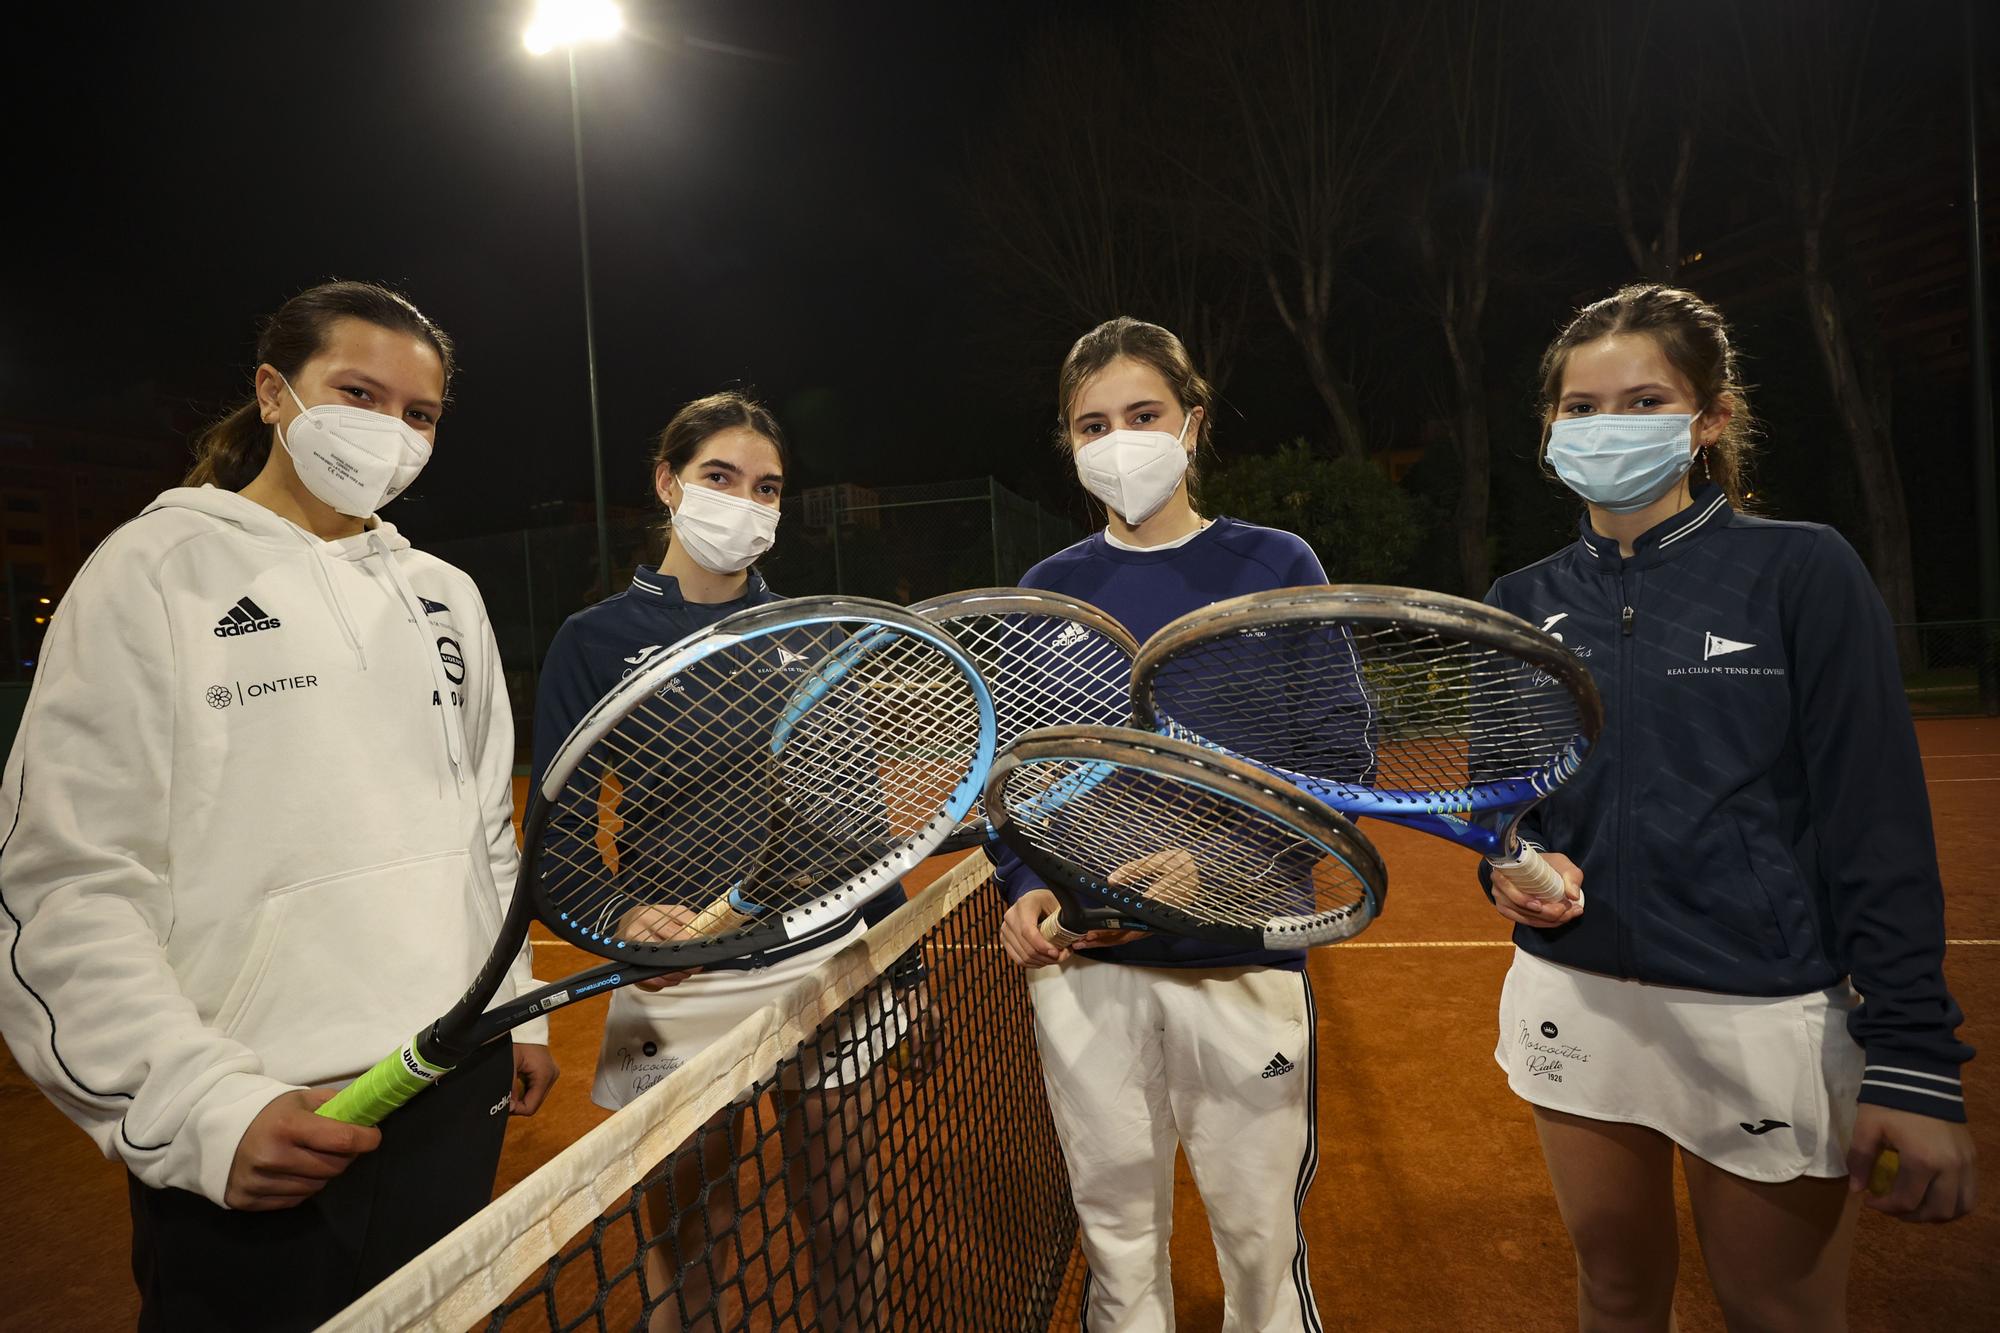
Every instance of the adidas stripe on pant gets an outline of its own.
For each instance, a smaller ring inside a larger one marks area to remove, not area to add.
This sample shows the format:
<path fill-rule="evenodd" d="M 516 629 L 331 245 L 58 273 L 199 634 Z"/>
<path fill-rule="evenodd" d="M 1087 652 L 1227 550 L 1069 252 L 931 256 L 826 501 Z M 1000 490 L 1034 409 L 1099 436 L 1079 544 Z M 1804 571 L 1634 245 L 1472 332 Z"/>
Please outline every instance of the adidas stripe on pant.
<path fill-rule="evenodd" d="M 1304 974 L 1268 968 L 1184 969 L 1147 968 L 1074 959 L 1028 972 L 1047 1091 L 1071 1181 L 1089 1273 L 1083 1329 L 1147 1333 L 1175 1328 L 1169 1266 L 1176 1143 L 1185 1151 L 1213 1231 L 1225 1294 L 1223 1333 L 1321 1333 L 1310 1286 L 1300 1212 L 1317 1160 L 1315 1117 L 1316 1046 L 1309 984 Z"/>

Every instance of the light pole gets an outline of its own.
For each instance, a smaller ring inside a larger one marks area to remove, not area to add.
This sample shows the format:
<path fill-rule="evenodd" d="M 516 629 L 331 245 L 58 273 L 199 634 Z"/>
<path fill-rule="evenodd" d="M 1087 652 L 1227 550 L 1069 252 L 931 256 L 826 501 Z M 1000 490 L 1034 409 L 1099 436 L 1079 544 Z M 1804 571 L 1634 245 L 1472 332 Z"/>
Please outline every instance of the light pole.
<path fill-rule="evenodd" d="M 561 47 L 565 52 L 568 67 L 582 280 L 597 542 L 603 596 L 614 592 L 603 466 L 589 254 L 583 147 L 575 49 L 581 43 L 614 39 L 623 27 L 622 12 L 611 0 L 539 0 L 523 39 L 528 52 L 539 57 Z"/>
<path fill-rule="evenodd" d="M 1996 642 L 1996 620 L 2000 620 L 2000 497 L 1996 497 L 1995 439 L 1983 270 L 1983 234 L 1979 163 L 1981 137 L 1974 9 L 1970 0 L 1963 7 L 1965 63 L 1965 147 L 1970 305 L 1970 342 L 1973 400 L 1973 440 L 1978 546 L 1981 626 L 1979 631 L 1978 676 L 1982 707 L 1989 715 L 2000 711 L 2000 643 Z"/>

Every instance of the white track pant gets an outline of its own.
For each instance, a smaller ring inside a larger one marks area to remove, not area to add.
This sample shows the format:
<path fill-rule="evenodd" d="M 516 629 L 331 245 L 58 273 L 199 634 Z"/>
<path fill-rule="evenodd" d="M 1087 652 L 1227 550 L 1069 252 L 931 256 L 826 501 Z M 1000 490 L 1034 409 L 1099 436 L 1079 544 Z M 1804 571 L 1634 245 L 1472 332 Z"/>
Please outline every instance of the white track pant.
<path fill-rule="evenodd" d="M 1317 1333 L 1322 1328 L 1311 1293 L 1300 1210 L 1316 1166 L 1316 1040 L 1310 984 L 1302 973 L 1267 968 L 1187 969 L 1151 968 L 1074 959 L 1028 972 L 1048 1095 L 1069 1172 L 1089 1270 L 1082 1326 L 1091 1333 L 1151 1333 L 1175 1328 L 1169 1259 L 1176 1142 L 1184 1149 L 1212 1227 L 1225 1294 L 1224 1333 Z"/>

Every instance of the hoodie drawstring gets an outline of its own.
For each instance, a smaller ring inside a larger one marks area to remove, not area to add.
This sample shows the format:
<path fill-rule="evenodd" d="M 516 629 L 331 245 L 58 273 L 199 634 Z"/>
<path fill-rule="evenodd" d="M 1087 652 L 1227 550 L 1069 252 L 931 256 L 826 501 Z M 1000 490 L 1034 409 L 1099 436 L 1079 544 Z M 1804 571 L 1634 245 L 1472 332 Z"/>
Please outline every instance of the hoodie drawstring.
<path fill-rule="evenodd" d="M 381 559 L 389 581 L 396 591 L 423 642 L 423 652 L 432 678 L 453 785 L 461 785 L 465 780 L 465 745 L 461 721 L 453 697 L 453 687 L 444 673 L 441 654 L 429 630 L 429 620 L 417 595 L 407 582 L 393 553 L 376 528 L 367 529 L 369 547 Z"/>
<path fill-rule="evenodd" d="M 367 668 L 365 652 L 349 608 L 325 569 L 326 556 L 319 541 L 310 534 L 292 524 L 287 526 L 309 549 L 309 563 L 323 597 L 341 628 L 344 637 L 355 656 L 358 669 L 365 672 Z"/>

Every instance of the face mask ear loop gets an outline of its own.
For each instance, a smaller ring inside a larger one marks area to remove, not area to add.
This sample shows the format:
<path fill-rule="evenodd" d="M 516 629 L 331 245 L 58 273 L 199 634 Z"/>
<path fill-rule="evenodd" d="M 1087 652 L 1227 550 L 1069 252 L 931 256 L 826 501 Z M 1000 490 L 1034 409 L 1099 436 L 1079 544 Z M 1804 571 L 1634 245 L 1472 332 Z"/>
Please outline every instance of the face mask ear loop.
<path fill-rule="evenodd" d="M 279 372 L 281 381 L 287 392 L 292 398 L 301 416 L 307 411 L 283 372 Z M 278 438 L 280 447 L 289 451 L 289 445 L 282 422 L 273 422 Z"/>

